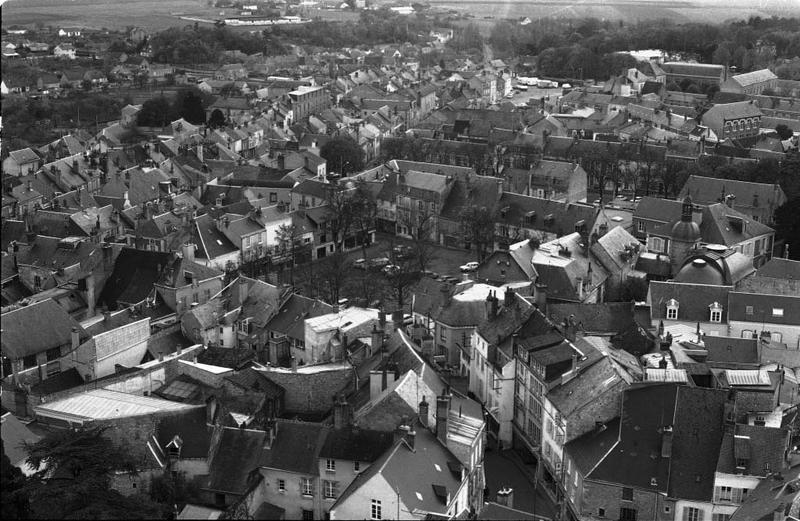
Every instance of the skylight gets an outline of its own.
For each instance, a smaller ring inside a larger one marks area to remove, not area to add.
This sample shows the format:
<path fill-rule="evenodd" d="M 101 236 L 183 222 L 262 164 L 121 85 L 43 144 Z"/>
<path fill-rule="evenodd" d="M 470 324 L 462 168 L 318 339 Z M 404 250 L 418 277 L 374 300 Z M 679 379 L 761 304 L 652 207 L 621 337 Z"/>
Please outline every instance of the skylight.
<path fill-rule="evenodd" d="M 442 471 L 441 467 L 437 464 L 434 464 L 435 467 L 438 472 L 441 472 Z"/>
<path fill-rule="evenodd" d="M 419 501 L 423 501 L 423 497 L 421 493 L 419 492 L 415 492 L 416 496 Z"/>

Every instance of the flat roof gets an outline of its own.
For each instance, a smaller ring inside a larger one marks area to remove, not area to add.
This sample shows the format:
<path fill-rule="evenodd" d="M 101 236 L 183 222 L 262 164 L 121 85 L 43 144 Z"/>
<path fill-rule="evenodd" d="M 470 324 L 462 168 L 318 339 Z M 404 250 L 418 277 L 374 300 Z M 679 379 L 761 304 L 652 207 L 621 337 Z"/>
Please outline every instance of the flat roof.
<path fill-rule="evenodd" d="M 192 366 L 204 371 L 217 375 L 235 372 L 231 368 L 218 366 L 190 361 L 184 360 L 179 360 L 180 363 Z"/>
<path fill-rule="evenodd" d="M 349 328 L 361 325 L 369 321 L 378 319 L 378 309 L 351 307 L 335 313 L 331 313 L 306 319 L 306 327 L 317 332 L 333 330 L 338 329 L 346 332 Z"/>
<path fill-rule="evenodd" d="M 150 414 L 162 411 L 180 411 L 190 409 L 197 406 L 183 404 L 163 399 L 136 395 L 104 389 L 96 389 L 87 392 L 75 394 L 64 399 L 40 405 L 34 408 L 35 414 L 39 416 L 54 418 L 70 421 L 85 421 L 101 419 L 109 419 Z"/>

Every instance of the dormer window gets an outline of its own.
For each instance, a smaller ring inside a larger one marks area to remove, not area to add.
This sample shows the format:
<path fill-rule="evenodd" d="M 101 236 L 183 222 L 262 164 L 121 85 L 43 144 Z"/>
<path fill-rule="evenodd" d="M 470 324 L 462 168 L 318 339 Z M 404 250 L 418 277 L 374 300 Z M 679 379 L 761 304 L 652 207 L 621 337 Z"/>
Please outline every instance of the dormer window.
<path fill-rule="evenodd" d="M 669 320 L 677 320 L 678 316 L 679 303 L 675 299 L 671 299 L 667 302 L 666 309 L 667 310 L 666 317 Z"/>
<path fill-rule="evenodd" d="M 722 315 L 722 307 L 718 302 L 714 302 L 709 306 L 710 312 L 710 322 L 715 323 L 720 323 Z"/>

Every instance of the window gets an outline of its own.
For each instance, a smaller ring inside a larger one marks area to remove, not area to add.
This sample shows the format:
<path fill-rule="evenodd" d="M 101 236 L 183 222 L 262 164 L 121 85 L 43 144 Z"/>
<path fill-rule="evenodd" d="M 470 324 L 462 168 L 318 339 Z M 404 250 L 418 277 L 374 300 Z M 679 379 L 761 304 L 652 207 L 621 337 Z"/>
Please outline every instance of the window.
<path fill-rule="evenodd" d="M 313 510 L 304 510 L 306 509 L 302 510 L 302 519 L 305 521 L 313 521 L 314 519 L 314 514 Z"/>
<path fill-rule="evenodd" d="M 358 473 L 360 470 L 360 463 L 359 461 L 355 461 L 353 465 L 353 469 L 355 473 Z"/>
<path fill-rule="evenodd" d="M 656 252 L 660 253 L 664 251 L 664 242 L 662 238 L 656 237 L 652 237 L 651 240 L 651 249 Z"/>
<path fill-rule="evenodd" d="M 686 506 L 688 507 L 684 507 L 683 516 L 683 521 L 702 521 L 702 511 L 699 509 L 694 507 L 690 507 Z"/>
<path fill-rule="evenodd" d="M 637 228 L 639 232 L 644 233 L 646 230 L 646 224 L 644 221 L 640 220 L 638 223 Z"/>
<path fill-rule="evenodd" d="M 622 500 L 631 501 L 633 500 L 633 490 L 634 489 L 625 487 L 623 488 L 622 489 Z"/>
<path fill-rule="evenodd" d="M 225 506 L 225 494 L 223 493 L 215 493 L 215 504 L 218 506 Z"/>
<path fill-rule="evenodd" d="M 741 333 L 741 338 L 753 338 L 753 331 L 748 329 L 744 329 Z"/>
<path fill-rule="evenodd" d="M 772 316 L 775 317 L 782 317 L 784 316 L 784 312 L 783 308 L 773 308 L 772 311 Z"/>
<path fill-rule="evenodd" d="M 282 493 L 286 493 L 286 484 L 284 479 L 278 479 L 277 482 L 278 491 Z"/>
<path fill-rule="evenodd" d="M 269 202 L 273 203 L 277 202 L 277 193 L 273 192 L 271 192 L 269 196 Z"/>
<path fill-rule="evenodd" d="M 334 499 L 338 496 L 337 491 L 338 482 L 334 481 L 329 481 L 325 480 L 324 483 L 324 497 L 327 499 Z"/>
<path fill-rule="evenodd" d="M 444 327 L 440 326 L 439 325 L 440 335 L 440 340 L 442 341 L 446 341 L 446 331 Z"/>
<path fill-rule="evenodd" d="M 309 478 L 301 478 L 301 494 L 307 496 L 313 496 L 313 481 Z"/>
<path fill-rule="evenodd" d="M 774 342 L 782 342 L 782 333 L 778 332 L 771 332 L 770 336 L 770 340 Z"/>
<path fill-rule="evenodd" d="M 605 516 L 605 509 L 603 508 L 598 508 L 598 516 L 603 517 Z"/>
<path fill-rule="evenodd" d="M 733 491 L 732 487 L 725 486 L 721 486 L 720 488 L 719 486 L 719 500 L 722 501 L 731 501 L 732 499 L 732 491 Z"/>
<path fill-rule="evenodd" d="M 47 350 L 46 354 L 46 358 L 48 362 L 52 361 L 57 360 L 60 358 L 60 349 L 58 347 Z"/>
<path fill-rule="evenodd" d="M 34 354 L 23 357 L 23 368 L 27 369 L 33 367 L 37 365 L 36 360 L 36 354 Z"/>
<path fill-rule="evenodd" d="M 679 306 L 678 302 L 674 299 L 670 299 L 667 304 L 667 311 L 666 318 L 669 320 L 677 320 L 678 316 L 678 310 Z"/>
<path fill-rule="evenodd" d="M 336 468 L 336 463 L 334 459 L 327 459 L 326 462 L 326 470 L 330 472 L 335 472 Z"/>
<path fill-rule="evenodd" d="M 637 517 L 637 511 L 632 508 L 621 507 L 620 510 L 620 514 L 619 521 L 636 521 Z"/>
<path fill-rule="evenodd" d="M 375 520 L 381 520 L 382 516 L 381 501 L 373 499 L 371 501 L 371 515 L 370 519 Z"/>
<path fill-rule="evenodd" d="M 710 312 L 710 322 L 716 323 L 720 323 L 722 314 L 722 308 L 718 302 L 714 302 L 709 306 Z"/>
<path fill-rule="evenodd" d="M 753 315 L 754 311 L 753 306 L 746 306 L 745 311 L 746 315 Z"/>
<path fill-rule="evenodd" d="M 715 513 L 712 516 L 712 521 L 729 521 L 731 514 Z"/>

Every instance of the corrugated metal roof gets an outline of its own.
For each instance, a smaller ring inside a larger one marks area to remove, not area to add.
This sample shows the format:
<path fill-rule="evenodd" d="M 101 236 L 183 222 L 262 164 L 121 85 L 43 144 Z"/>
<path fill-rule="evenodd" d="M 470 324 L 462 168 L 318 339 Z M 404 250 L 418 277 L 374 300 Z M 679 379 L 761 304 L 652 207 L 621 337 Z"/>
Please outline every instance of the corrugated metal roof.
<path fill-rule="evenodd" d="M 674 369 L 646 368 L 646 381 L 673 382 L 687 383 L 688 379 L 686 371 L 683 369 Z"/>
<path fill-rule="evenodd" d="M 757 370 L 726 370 L 725 373 L 727 381 L 730 385 L 755 386 L 771 384 L 770 379 L 767 373 Z"/>
<path fill-rule="evenodd" d="M 156 398 L 135 395 L 103 389 L 97 389 L 83 393 L 76 394 L 64 399 L 38 406 L 34 409 L 37 416 L 60 418 L 71 417 L 76 420 L 86 420 L 116 418 L 149 414 L 160 411 L 177 411 L 189 409 L 197 406 L 183 404 Z"/>

